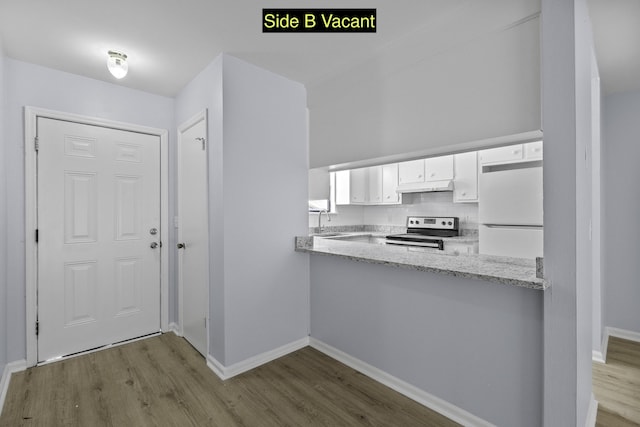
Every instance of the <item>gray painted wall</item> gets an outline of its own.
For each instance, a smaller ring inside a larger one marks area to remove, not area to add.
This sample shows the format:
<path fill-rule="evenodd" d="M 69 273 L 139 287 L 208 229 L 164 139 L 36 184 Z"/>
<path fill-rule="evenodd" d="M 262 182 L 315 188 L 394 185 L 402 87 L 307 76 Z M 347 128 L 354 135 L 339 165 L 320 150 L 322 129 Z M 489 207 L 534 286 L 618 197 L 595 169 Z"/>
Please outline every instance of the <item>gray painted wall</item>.
<path fill-rule="evenodd" d="M 293 236 L 307 234 L 308 166 L 308 148 L 306 118 L 306 91 L 302 85 L 227 55 L 221 55 L 179 94 L 176 103 L 176 119 L 180 123 L 206 107 L 209 111 L 209 169 L 211 262 L 210 303 L 210 353 L 217 361 L 227 366 L 306 337 L 309 329 L 309 289 L 308 256 L 293 251 Z"/>
<path fill-rule="evenodd" d="M 640 216 L 640 193 L 637 185 L 640 181 L 640 169 L 637 164 L 640 154 L 640 145 L 637 138 L 640 133 L 640 91 L 612 94 L 604 97 L 603 102 L 602 188 L 603 206 L 603 264 L 604 322 L 606 326 L 624 329 L 640 333 L 640 311 L 638 307 L 640 300 L 640 258 L 640 226 L 637 221 Z"/>
<path fill-rule="evenodd" d="M 539 11 L 539 1 L 521 0 L 501 4 L 497 7 L 487 7 L 486 3 L 467 4 L 464 9 L 456 9 L 456 20 L 447 27 L 448 39 L 434 38 L 429 25 L 411 36 L 390 44 L 373 58 L 339 76 L 310 87 L 310 167 L 318 167 L 417 151 L 421 151 L 488 138 L 508 135 L 540 129 L 539 31 L 540 19 L 536 18 L 514 25 L 518 21 Z"/>
<path fill-rule="evenodd" d="M 7 246 L 7 211 L 8 201 L 6 197 L 6 170 L 7 166 L 6 162 L 5 147 L 6 142 L 4 121 L 5 105 L 6 100 L 5 93 L 4 65 L 5 61 L 2 39 L 0 37 L 0 374 L 1 376 L 7 361 L 7 311 L 6 300 L 7 278 L 6 260 Z"/>
<path fill-rule="evenodd" d="M 314 254 L 311 258 L 311 336 L 497 425 L 512 426 L 540 426 L 542 422 L 542 337 L 543 292 L 468 279 L 358 262 Z"/>
<path fill-rule="evenodd" d="M 25 305 L 24 186 L 24 141 L 23 106 L 30 106 L 115 120 L 165 129 L 173 129 L 174 99 L 155 95 L 11 59 L 5 57 L 6 107 L 4 117 L 6 129 L 4 149 L 8 176 L 12 178 L 7 188 L 6 203 L 10 208 L 7 213 L 7 247 L 12 248 L 7 253 L 7 324 L 11 325 L 7 332 L 7 361 L 13 361 L 26 358 Z M 173 282 L 169 287 L 173 291 Z"/>
<path fill-rule="evenodd" d="M 226 361 L 228 365 L 309 336 L 309 274 L 308 255 L 293 252 L 293 236 L 307 234 L 308 177 L 308 141 L 306 99 L 306 90 L 302 85 L 225 54 L 223 58 L 224 207 L 225 283 Z"/>
<path fill-rule="evenodd" d="M 591 65 L 592 39 L 586 1 L 576 0 L 561 2 L 554 0 L 542 0 L 542 111 L 545 147 L 544 173 L 545 275 L 551 286 L 544 296 L 544 426 L 585 425 L 591 394 L 592 310 L 591 259 L 592 253 L 589 238 L 589 223 L 591 208 Z"/>

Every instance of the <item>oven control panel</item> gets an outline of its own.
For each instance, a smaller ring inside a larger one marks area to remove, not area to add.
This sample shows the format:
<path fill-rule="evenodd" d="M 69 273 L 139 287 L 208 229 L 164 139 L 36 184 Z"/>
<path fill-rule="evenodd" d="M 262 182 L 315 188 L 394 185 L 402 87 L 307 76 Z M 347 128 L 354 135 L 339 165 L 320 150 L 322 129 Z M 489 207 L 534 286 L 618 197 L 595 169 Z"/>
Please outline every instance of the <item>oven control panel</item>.
<path fill-rule="evenodd" d="M 459 219 L 456 217 L 431 217 L 415 216 L 411 216 L 407 218 L 407 227 L 410 228 L 431 229 L 450 230 L 457 230 L 459 226 L 458 225 Z"/>

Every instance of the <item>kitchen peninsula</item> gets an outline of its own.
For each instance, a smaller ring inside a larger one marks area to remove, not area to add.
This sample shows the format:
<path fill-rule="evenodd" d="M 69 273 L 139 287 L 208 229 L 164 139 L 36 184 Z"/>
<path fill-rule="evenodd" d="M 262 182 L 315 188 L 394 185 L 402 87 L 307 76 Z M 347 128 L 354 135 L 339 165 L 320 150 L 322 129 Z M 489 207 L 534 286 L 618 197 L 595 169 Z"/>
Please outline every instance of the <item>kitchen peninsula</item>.
<path fill-rule="evenodd" d="M 296 238 L 296 250 L 309 253 L 336 256 L 352 260 L 385 265 L 461 277 L 480 279 L 502 284 L 540 290 L 546 289 L 547 285 L 544 279 L 538 277 L 535 260 L 472 254 L 465 254 L 441 253 L 414 247 L 403 247 L 337 240 L 318 236 L 304 236 Z"/>

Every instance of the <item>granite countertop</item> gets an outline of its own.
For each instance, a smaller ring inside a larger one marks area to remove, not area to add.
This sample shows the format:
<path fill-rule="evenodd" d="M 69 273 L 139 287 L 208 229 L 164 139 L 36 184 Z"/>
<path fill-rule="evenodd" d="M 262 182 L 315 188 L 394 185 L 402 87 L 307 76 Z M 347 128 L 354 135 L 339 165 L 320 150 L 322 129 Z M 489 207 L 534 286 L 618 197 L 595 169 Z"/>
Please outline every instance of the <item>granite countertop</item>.
<path fill-rule="evenodd" d="M 295 238 L 295 251 L 342 257 L 357 261 L 380 264 L 429 272 L 451 275 L 459 277 L 476 278 L 506 285 L 522 287 L 538 290 L 544 290 L 549 286 L 544 279 L 536 277 L 538 268 L 536 260 L 473 254 L 469 255 L 461 255 L 422 248 L 406 246 L 384 245 L 346 241 L 335 239 L 323 238 L 319 236 L 304 236 Z"/>

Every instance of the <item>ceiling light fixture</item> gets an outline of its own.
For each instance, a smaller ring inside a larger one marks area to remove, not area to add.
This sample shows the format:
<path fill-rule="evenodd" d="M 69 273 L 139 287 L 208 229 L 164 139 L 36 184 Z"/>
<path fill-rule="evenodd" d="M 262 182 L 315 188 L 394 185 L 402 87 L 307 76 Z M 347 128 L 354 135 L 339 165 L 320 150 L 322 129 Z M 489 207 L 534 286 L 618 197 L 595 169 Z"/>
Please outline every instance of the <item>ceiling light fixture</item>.
<path fill-rule="evenodd" d="M 108 53 L 107 65 L 110 72 L 115 78 L 120 79 L 126 76 L 128 70 L 127 55 L 122 53 L 110 50 Z"/>

